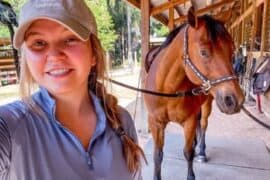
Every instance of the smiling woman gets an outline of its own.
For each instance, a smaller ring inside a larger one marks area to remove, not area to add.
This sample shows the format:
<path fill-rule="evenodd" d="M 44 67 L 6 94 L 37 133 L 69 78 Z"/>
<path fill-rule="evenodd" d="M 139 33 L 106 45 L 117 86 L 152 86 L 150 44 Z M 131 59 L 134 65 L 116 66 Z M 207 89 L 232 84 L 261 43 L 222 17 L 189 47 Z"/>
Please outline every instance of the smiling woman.
<path fill-rule="evenodd" d="M 95 20 L 90 10 L 83 1 L 71 0 L 58 0 L 52 1 L 28 0 L 21 10 L 19 25 L 14 38 L 14 46 L 21 51 L 21 56 L 20 92 L 23 99 L 0 107 L 0 180 L 13 179 L 11 180 L 34 179 L 44 180 L 53 179 L 94 179 L 106 179 L 111 180 L 126 179 L 141 179 L 141 158 L 145 156 L 137 143 L 137 137 L 133 122 L 127 111 L 117 105 L 117 98 L 107 93 L 104 84 L 104 75 L 105 67 L 103 51 L 97 36 L 97 29 Z M 34 86 L 39 86 L 37 93 L 32 90 Z"/>
<path fill-rule="evenodd" d="M 95 58 L 93 55 L 91 45 L 89 41 L 82 41 L 73 33 L 59 23 L 45 19 L 41 19 L 34 22 L 25 33 L 25 45 L 22 47 L 25 53 L 25 58 L 27 61 L 28 68 L 36 82 L 40 85 L 45 87 L 56 96 L 56 94 L 60 96 L 68 96 L 72 98 L 78 97 L 78 93 L 88 96 L 88 75 L 92 67 L 96 65 Z M 50 30 L 54 28 L 54 32 Z M 84 99 L 88 98 L 83 97 Z"/>

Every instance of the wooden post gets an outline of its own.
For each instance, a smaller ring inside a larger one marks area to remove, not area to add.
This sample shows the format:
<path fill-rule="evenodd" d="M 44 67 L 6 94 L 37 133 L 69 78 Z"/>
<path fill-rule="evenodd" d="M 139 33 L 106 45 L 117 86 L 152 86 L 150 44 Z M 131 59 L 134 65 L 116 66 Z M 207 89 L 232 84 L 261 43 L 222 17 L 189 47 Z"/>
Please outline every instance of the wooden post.
<path fill-rule="evenodd" d="M 257 11 L 256 1 L 253 1 L 253 11 L 254 13 L 252 19 L 253 24 L 252 27 L 252 31 L 251 42 L 251 46 L 250 50 L 253 51 L 254 51 L 255 40 L 256 38 L 258 24 L 257 19 L 258 12 Z"/>
<path fill-rule="evenodd" d="M 245 30 L 245 24 L 246 20 L 244 19 L 246 18 L 245 16 L 242 20 L 241 25 L 241 41 L 240 42 L 242 46 L 245 42 L 245 34 L 246 30 L 245 32 L 246 28 Z M 241 14 L 245 14 L 243 13 L 245 12 L 247 8 L 246 7 L 246 0 L 242 0 Z"/>
<path fill-rule="evenodd" d="M 148 50 L 149 52 L 150 30 L 150 0 L 144 0 L 142 1 L 141 2 L 141 21 L 142 45 L 141 44 L 142 50 L 141 70 L 141 76 L 140 74 L 141 82 L 141 87 L 143 87 L 144 86 L 145 78 L 144 64 L 144 60 L 146 57 Z M 141 94 L 140 103 L 139 101 L 140 106 L 140 110 L 139 108 L 140 113 L 140 117 L 138 117 L 137 122 L 137 128 L 139 133 L 146 134 L 148 133 L 148 123 L 147 119 L 146 110 L 143 99 L 143 97 Z"/>
<path fill-rule="evenodd" d="M 171 32 L 174 28 L 174 7 L 170 8 L 169 9 L 169 22 L 168 27 L 169 25 L 169 29 Z"/>
<path fill-rule="evenodd" d="M 141 24 L 142 42 L 142 46 L 141 44 L 142 50 L 142 60 L 144 60 L 146 56 L 148 51 L 149 51 L 149 43 L 150 37 L 149 39 L 150 29 L 150 0 L 143 0 L 145 1 L 141 1 Z M 142 68 L 144 68 L 144 63 L 142 63 Z"/>
<path fill-rule="evenodd" d="M 263 16 L 262 32 L 261 37 L 261 55 L 263 55 L 263 53 L 265 50 L 266 43 L 265 43 L 267 28 L 266 30 L 267 26 L 267 17 L 268 1 L 270 0 L 264 0 L 264 3 Z"/>

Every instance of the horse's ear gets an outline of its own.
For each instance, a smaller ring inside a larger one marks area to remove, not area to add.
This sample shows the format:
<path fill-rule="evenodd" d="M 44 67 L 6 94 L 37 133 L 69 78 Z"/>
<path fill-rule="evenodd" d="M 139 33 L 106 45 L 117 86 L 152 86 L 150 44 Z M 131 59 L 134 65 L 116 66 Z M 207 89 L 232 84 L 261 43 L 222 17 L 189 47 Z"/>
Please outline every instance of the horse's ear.
<path fill-rule="evenodd" d="M 197 18 L 196 14 L 195 9 L 192 5 L 188 11 L 187 20 L 188 20 L 188 24 L 195 28 L 197 27 Z"/>

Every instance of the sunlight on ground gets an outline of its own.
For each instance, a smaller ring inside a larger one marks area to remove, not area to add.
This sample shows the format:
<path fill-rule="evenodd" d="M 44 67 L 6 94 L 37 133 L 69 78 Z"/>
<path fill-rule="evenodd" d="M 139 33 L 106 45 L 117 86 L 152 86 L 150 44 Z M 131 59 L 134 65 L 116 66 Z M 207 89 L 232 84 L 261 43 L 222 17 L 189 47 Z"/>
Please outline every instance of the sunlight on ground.
<path fill-rule="evenodd" d="M 18 85 L 8 85 L 6 86 L 0 87 L 0 104 L 5 104 L 12 101 L 19 99 Z"/>

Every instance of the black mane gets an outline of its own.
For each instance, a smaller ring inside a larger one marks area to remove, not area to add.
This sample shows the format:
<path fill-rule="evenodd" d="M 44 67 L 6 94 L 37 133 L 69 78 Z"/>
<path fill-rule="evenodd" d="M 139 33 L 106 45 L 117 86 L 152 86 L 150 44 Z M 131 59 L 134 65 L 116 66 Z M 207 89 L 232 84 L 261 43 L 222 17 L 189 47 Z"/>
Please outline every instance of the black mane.
<path fill-rule="evenodd" d="M 215 19 L 208 15 L 204 15 L 200 17 L 199 18 L 199 19 L 205 21 L 206 25 L 206 28 L 208 32 L 208 36 L 209 36 L 211 42 L 214 43 L 217 41 L 218 37 L 220 37 L 224 39 L 231 40 L 231 36 L 230 35 L 224 26 L 224 24 L 220 21 Z M 158 55 L 161 50 L 168 46 L 187 23 L 185 23 L 171 31 L 164 42 L 163 42 L 159 48 L 159 50 L 154 54 L 152 55 L 153 59 Z"/>

